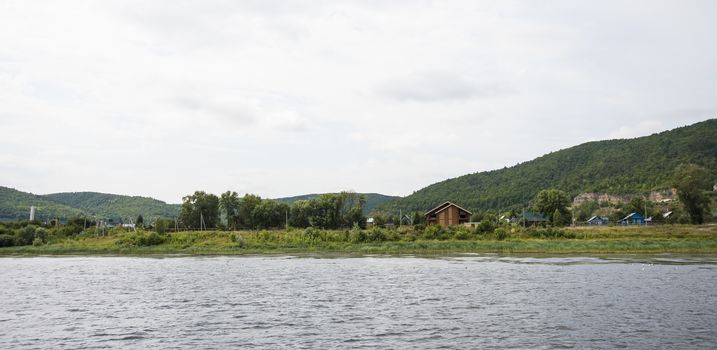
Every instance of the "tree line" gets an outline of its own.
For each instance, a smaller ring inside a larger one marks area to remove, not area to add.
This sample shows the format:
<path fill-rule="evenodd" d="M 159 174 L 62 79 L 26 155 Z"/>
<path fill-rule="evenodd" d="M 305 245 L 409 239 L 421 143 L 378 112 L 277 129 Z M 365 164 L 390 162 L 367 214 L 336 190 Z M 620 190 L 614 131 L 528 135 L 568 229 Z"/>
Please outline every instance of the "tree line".
<path fill-rule="evenodd" d="M 346 191 L 334 194 L 324 194 L 312 199 L 300 200 L 290 204 L 282 203 L 269 199 L 264 199 L 257 195 L 247 194 L 241 197 L 234 191 L 226 191 L 219 196 L 203 191 L 197 191 L 184 197 L 180 209 L 178 222 L 183 228 L 196 229 L 210 228 L 231 229 L 258 229 L 279 228 L 288 226 L 300 228 L 313 227 L 325 229 L 334 229 L 352 227 L 356 225 L 363 228 L 366 224 L 366 218 L 363 214 L 363 208 L 366 202 L 365 196 L 354 192 Z M 163 225 L 167 227 L 167 223 L 157 222 L 158 227 Z"/>

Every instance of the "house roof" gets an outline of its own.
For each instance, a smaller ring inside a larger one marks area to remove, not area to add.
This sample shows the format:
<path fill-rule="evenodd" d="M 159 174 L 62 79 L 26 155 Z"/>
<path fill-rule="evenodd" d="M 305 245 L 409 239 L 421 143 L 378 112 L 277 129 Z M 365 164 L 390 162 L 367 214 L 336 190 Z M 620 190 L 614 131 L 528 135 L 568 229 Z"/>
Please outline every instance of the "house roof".
<path fill-rule="evenodd" d="M 630 219 L 644 219 L 642 215 L 639 213 L 634 212 L 632 213 L 631 213 L 621 220 L 622 221 L 624 221 Z"/>
<path fill-rule="evenodd" d="M 437 213 L 444 210 L 445 209 L 450 206 L 454 206 L 468 213 L 468 214 L 472 214 L 473 213 L 464 208 L 449 201 L 446 201 L 440 205 L 424 213 L 424 215 L 428 215 L 431 213 Z"/>
<path fill-rule="evenodd" d="M 598 220 L 603 221 L 608 221 L 608 218 L 597 216 L 592 216 L 591 218 L 586 221 L 586 222 L 590 222 Z"/>

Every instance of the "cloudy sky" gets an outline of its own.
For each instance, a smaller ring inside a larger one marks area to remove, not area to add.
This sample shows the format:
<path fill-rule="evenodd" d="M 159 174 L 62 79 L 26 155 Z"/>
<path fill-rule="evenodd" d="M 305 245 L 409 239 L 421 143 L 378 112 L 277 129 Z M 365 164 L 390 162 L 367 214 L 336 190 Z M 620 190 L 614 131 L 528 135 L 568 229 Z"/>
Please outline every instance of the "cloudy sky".
<path fill-rule="evenodd" d="M 4 1 L 0 2 L 0 185 L 40 194 L 64 191 L 92 191 L 149 196 L 175 203 L 193 190 L 248 192 L 273 197 L 344 190 L 405 195 L 440 180 L 473 172 L 502 168 L 590 140 L 636 137 L 717 117 L 717 1 L 339 1 L 176 1 Z"/>

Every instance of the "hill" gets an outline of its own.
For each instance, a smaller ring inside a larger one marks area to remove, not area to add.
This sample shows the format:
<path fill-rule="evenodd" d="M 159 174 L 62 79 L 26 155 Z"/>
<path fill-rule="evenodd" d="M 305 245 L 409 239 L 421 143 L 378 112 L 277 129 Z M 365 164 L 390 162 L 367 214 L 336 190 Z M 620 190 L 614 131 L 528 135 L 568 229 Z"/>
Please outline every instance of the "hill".
<path fill-rule="evenodd" d="M 0 187 L 0 220 L 25 220 L 29 218 L 30 205 L 37 207 L 36 218 L 40 220 L 45 220 L 57 217 L 63 220 L 73 217 L 94 216 L 113 219 L 117 221 L 126 221 L 130 217 L 134 220 L 139 214 L 148 219 L 159 217 L 176 217 L 179 210 L 179 204 L 170 204 L 151 198 L 89 192 L 80 192 L 60 193 L 45 195 L 37 195 L 5 187 Z"/>
<path fill-rule="evenodd" d="M 390 201 L 400 198 L 396 196 L 391 196 L 375 193 L 363 193 L 366 199 L 366 202 L 363 209 L 364 214 L 366 215 L 372 211 L 377 206 Z M 306 200 L 314 198 L 320 196 L 320 194 L 306 194 L 297 196 L 280 198 L 274 199 L 275 201 L 283 203 L 290 204 L 300 200 Z"/>
<path fill-rule="evenodd" d="M 179 211 L 180 205 L 176 204 L 168 204 L 162 201 L 147 197 L 119 195 L 93 192 L 66 192 L 44 195 L 43 197 L 55 202 L 67 205 L 81 210 L 91 216 L 98 216 L 116 219 L 126 221 L 130 217 L 134 220 L 138 215 L 142 215 L 145 219 L 149 219 L 157 217 L 163 217 L 168 218 L 177 216 Z"/>
<path fill-rule="evenodd" d="M 530 161 L 507 168 L 470 174 L 447 180 L 426 187 L 410 195 L 378 206 L 377 211 L 387 212 L 415 210 L 420 211 L 428 210 L 447 199 L 472 210 L 500 210 L 520 207 L 527 204 L 541 189 L 558 188 L 574 196 L 583 192 L 596 192 L 616 194 L 638 194 L 669 187 L 669 180 L 676 166 L 682 163 L 693 163 L 706 167 L 713 177 L 713 182 L 717 180 L 717 119 L 710 120 L 644 137 L 590 142 L 566 149 L 550 153 Z"/>
<path fill-rule="evenodd" d="M 0 220 L 4 221 L 25 220 L 29 219 L 30 207 L 36 206 L 36 218 L 43 221 L 51 218 L 58 217 L 65 218 L 82 215 L 83 211 L 77 208 L 60 203 L 55 202 L 42 196 L 16 190 L 16 189 L 0 186 Z"/>

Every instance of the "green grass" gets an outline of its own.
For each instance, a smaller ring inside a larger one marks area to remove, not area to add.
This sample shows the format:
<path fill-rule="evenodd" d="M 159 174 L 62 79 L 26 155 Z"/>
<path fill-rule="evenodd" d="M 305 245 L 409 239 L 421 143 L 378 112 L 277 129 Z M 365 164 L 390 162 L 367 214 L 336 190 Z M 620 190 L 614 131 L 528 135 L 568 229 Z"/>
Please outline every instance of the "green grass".
<path fill-rule="evenodd" d="M 567 254 L 643 254 L 662 253 L 717 254 L 717 225 L 688 226 L 677 225 L 671 226 L 637 227 L 585 227 L 564 229 L 563 233 L 570 238 L 532 238 L 531 231 L 513 227 L 505 240 L 496 240 L 492 234 L 478 235 L 473 234 L 468 240 L 424 240 L 418 233 L 407 230 L 387 234 L 389 241 L 367 242 L 356 242 L 356 231 L 301 230 L 257 231 L 235 231 L 183 232 L 162 235 L 148 232 L 115 232 L 108 236 L 97 237 L 87 232 L 71 238 L 50 239 L 50 243 L 38 246 L 21 246 L 0 248 L 0 255 L 137 255 L 160 254 L 218 255 L 271 254 L 335 253 L 344 254 L 388 254 L 445 255 L 465 253 L 489 253 L 512 254 L 534 253 Z"/>

